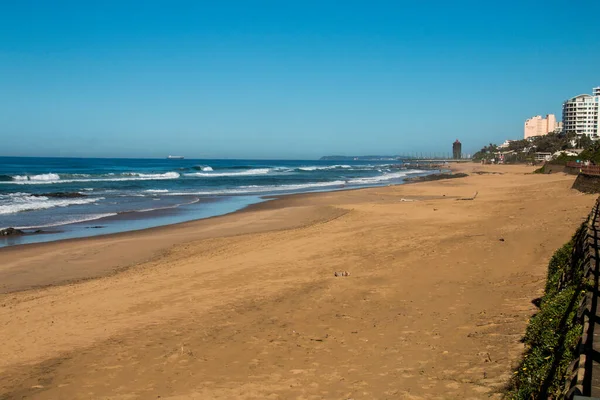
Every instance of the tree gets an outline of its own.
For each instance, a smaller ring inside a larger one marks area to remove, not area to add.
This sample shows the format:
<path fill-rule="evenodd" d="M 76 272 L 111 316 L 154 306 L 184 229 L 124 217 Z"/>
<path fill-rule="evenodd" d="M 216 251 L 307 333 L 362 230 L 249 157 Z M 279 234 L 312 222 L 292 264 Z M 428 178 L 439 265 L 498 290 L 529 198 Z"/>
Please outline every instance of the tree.
<path fill-rule="evenodd" d="M 521 152 L 525 149 L 529 147 L 530 147 L 530 143 L 528 140 L 524 139 L 522 140 L 515 140 L 510 142 L 508 148 L 508 150 L 516 151 L 517 152 Z"/>
<path fill-rule="evenodd" d="M 594 142 L 589 136 L 585 135 L 580 135 L 577 139 L 577 148 L 582 149 L 586 149 L 590 147 L 594 144 Z"/>
<path fill-rule="evenodd" d="M 484 160 L 488 160 L 492 158 L 494 158 L 494 153 L 498 151 L 497 145 L 490 143 L 489 146 L 484 146 L 481 150 L 477 152 L 473 155 L 472 159 L 476 161 Z"/>
<path fill-rule="evenodd" d="M 600 141 L 597 141 L 592 143 L 592 145 L 587 148 L 580 154 L 578 158 L 581 160 L 592 161 L 595 165 L 600 165 Z"/>

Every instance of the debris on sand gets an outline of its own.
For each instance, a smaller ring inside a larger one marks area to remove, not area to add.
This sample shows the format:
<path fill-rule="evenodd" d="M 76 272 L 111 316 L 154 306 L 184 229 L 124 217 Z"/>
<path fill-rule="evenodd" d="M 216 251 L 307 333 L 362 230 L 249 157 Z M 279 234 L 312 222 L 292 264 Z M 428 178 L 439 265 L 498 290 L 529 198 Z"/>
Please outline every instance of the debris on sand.
<path fill-rule="evenodd" d="M 336 271 L 335 273 L 334 271 L 334 276 L 337 277 L 345 277 L 350 276 L 350 273 L 347 271 Z"/>
<path fill-rule="evenodd" d="M 476 196 L 477 198 L 478 192 L 475 192 L 473 196 L 471 197 L 460 198 L 456 200 L 464 200 L 468 201 L 471 200 L 475 200 Z"/>

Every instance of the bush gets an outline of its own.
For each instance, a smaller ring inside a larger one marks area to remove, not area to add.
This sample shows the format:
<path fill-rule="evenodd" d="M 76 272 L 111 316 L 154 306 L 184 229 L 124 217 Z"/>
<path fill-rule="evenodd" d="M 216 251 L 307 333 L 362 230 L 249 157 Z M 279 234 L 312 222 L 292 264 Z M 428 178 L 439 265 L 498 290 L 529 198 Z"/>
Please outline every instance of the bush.
<path fill-rule="evenodd" d="M 576 318 L 577 308 L 588 286 L 583 280 L 583 272 L 582 259 L 574 252 L 577 239 L 584 237 L 585 223 L 567 244 L 555 252 L 549 263 L 546 285 L 539 312 L 531 318 L 523 340 L 527 346 L 523 359 L 514 373 L 506 397 L 512 399 L 556 398 L 562 390 L 568 365 L 577 356 L 576 348 L 582 333 L 582 325 Z"/>
<path fill-rule="evenodd" d="M 585 149 L 580 155 L 580 159 L 592 161 L 595 165 L 600 165 L 600 141 L 597 141 L 591 146 Z"/>
<path fill-rule="evenodd" d="M 580 159 L 580 156 L 569 156 L 562 154 L 550 161 L 551 164 L 560 165 L 566 165 L 567 163 L 568 162 L 572 161 L 576 161 Z"/>

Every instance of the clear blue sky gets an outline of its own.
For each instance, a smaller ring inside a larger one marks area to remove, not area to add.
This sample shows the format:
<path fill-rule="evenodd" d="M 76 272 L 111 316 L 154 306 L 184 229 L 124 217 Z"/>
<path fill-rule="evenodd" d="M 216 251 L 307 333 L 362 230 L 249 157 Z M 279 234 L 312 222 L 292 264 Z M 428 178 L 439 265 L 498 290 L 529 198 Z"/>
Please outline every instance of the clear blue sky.
<path fill-rule="evenodd" d="M 126 1 L 37 1 L 3 1 L 0 7 L 0 155 L 158 157 L 172 154 L 208 158 L 315 158 L 327 154 L 393 154 L 411 151 L 451 151 L 451 143 L 458 137 L 470 153 L 486 143 L 521 137 L 524 119 L 537 114 L 560 113 L 562 101 L 600 84 L 600 38 L 597 31 L 600 0 L 563 1 L 420 1 L 291 1 Z"/>

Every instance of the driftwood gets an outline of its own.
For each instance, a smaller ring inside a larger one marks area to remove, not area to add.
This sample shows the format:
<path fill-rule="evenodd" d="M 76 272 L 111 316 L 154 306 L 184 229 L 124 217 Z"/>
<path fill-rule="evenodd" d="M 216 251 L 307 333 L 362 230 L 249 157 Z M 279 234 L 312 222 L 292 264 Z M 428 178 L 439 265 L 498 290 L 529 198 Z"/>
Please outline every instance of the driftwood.
<path fill-rule="evenodd" d="M 475 192 L 473 196 L 471 197 L 460 198 L 456 200 L 475 200 L 476 196 L 477 198 L 478 192 Z"/>

